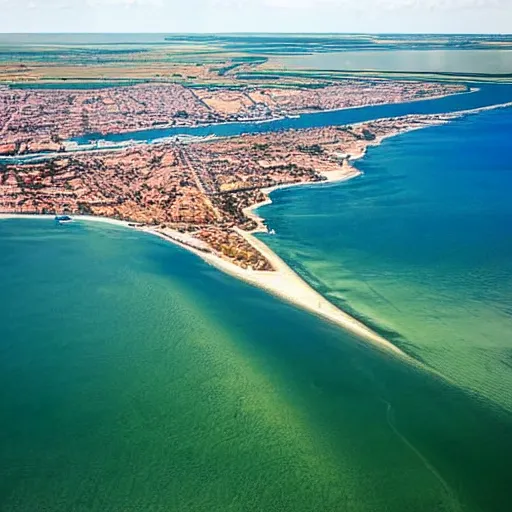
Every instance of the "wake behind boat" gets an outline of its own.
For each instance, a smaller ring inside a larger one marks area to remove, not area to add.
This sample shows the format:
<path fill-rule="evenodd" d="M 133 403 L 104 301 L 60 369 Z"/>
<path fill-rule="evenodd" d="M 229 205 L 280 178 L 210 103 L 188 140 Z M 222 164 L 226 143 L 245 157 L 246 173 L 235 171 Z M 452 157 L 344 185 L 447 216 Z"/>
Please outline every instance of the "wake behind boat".
<path fill-rule="evenodd" d="M 66 224 L 72 222 L 73 220 L 70 216 L 66 215 L 56 215 L 55 217 L 55 221 L 59 224 Z"/>

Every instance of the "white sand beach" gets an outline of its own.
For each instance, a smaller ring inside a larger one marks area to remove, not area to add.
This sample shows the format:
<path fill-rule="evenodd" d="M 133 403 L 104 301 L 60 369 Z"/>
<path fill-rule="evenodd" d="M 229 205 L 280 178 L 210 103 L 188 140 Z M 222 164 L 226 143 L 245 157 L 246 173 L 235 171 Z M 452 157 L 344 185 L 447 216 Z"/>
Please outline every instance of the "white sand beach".
<path fill-rule="evenodd" d="M 310 286 L 267 246 L 250 233 L 235 228 L 236 232 L 268 259 L 275 271 L 256 271 L 242 268 L 212 252 L 205 251 L 197 239 L 170 229 L 161 229 L 109 218 L 92 216 L 79 216 L 73 215 L 73 219 L 80 221 L 102 222 L 142 231 L 162 238 L 194 253 L 213 266 L 226 273 L 262 289 L 286 301 L 340 326 L 346 330 L 382 349 L 413 362 L 414 360 L 390 342 L 357 320 L 335 306 Z M 254 211 L 258 208 L 273 201 L 268 196 L 273 190 L 298 186 L 318 186 L 323 184 L 348 180 L 362 174 L 359 170 L 346 161 L 340 170 L 323 173 L 327 180 L 320 182 L 302 182 L 280 185 L 262 190 L 268 197 L 263 201 L 245 209 L 244 213 L 257 222 L 259 226 L 252 232 L 267 231 L 263 221 Z M 444 118 L 432 124 L 441 124 L 455 118 L 476 113 L 481 111 L 512 106 L 510 102 L 503 104 L 446 114 Z M 14 214 L 0 214 L 0 219 L 29 218 L 54 219 L 54 215 Z M 402 132 L 425 128 L 428 124 L 409 128 L 389 135 L 395 136 Z M 348 156 L 352 161 L 364 156 L 364 152 Z M 371 145 L 379 145 L 386 137 L 380 137 Z"/>
<path fill-rule="evenodd" d="M 180 246 L 197 255 L 214 267 L 230 275 L 262 289 L 282 299 L 329 321 L 341 327 L 364 340 L 370 342 L 380 348 L 399 356 L 410 359 L 407 355 L 387 340 L 332 304 L 310 286 L 270 249 L 262 242 L 249 233 L 235 228 L 238 233 L 267 258 L 275 270 L 271 271 L 255 271 L 248 269 L 244 269 L 210 252 L 204 252 L 188 244 L 185 235 L 176 232 L 183 240 L 184 244 L 174 237 L 172 230 L 161 231 L 151 227 L 140 227 L 135 224 L 110 218 L 89 216 L 73 216 L 73 221 L 100 222 L 137 230 L 148 233 Z M 53 220 L 55 215 L 7 214 L 0 214 L 0 219 L 30 219 Z"/>

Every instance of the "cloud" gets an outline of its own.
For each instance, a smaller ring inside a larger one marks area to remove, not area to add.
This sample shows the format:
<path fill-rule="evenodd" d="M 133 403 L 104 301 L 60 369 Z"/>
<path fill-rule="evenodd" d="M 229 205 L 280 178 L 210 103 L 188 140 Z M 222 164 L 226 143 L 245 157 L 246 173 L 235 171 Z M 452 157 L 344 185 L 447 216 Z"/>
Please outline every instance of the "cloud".
<path fill-rule="evenodd" d="M 164 0 L 0 0 L 0 5 L 23 6 L 23 5 L 31 9 L 37 8 L 50 9 L 57 9 L 69 7 L 76 7 L 78 4 L 85 5 L 90 8 L 97 8 L 110 6 L 139 7 L 157 7 L 164 6 Z"/>
<path fill-rule="evenodd" d="M 160 7 L 164 5 L 162 0 L 86 0 L 86 4 L 91 7 L 112 6 L 137 7 Z"/>
<path fill-rule="evenodd" d="M 243 31 L 264 32 L 268 31 L 303 32 L 449 32 L 466 33 L 471 32 L 510 33 L 510 21 L 512 17 L 512 0 L 0 0 L 0 32 L 101 32 L 194 32 Z"/>
<path fill-rule="evenodd" d="M 359 0 L 362 2 L 375 4 L 382 8 L 391 10 L 396 9 L 410 8 L 417 9 L 440 10 L 467 9 L 472 9 L 496 7 L 505 7 L 509 0 L 374 0 Z"/>
<path fill-rule="evenodd" d="M 356 0 L 218 0 L 196 0 L 188 3 L 198 7 L 231 8 L 239 10 L 272 9 L 288 9 L 292 12 L 308 10 L 317 11 L 324 10 L 341 12 L 367 9 L 368 11 L 373 10 L 391 11 L 395 10 L 440 11 L 462 10 L 471 9 L 476 10 L 493 8 L 497 9 L 510 7 L 511 0 Z M 57 9 L 76 6 L 80 4 L 90 9 L 95 9 L 103 7 L 144 7 L 148 8 L 161 7 L 169 11 L 186 9 L 187 3 L 182 4 L 182 0 L 0 0 L 0 5 L 24 5 L 30 8 Z"/>
<path fill-rule="evenodd" d="M 359 0 L 355 2 L 352 0 L 208 0 L 208 3 L 217 6 L 242 8 L 251 6 L 252 7 L 286 8 L 291 10 L 298 9 L 307 9 L 316 10 L 325 8 L 357 10 L 374 8 L 388 10 L 410 9 L 425 10 L 446 10 L 461 9 L 496 8 L 507 7 L 511 0 Z"/>

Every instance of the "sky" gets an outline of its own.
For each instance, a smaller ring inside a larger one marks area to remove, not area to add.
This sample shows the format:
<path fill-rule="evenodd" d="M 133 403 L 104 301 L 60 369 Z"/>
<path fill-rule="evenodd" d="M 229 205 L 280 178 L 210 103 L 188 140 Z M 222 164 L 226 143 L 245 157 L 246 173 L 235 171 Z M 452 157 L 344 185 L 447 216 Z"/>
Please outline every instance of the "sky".
<path fill-rule="evenodd" d="M 512 0 L 0 0 L 0 32 L 161 32 L 166 33 L 181 32 L 344 32 L 459 33 L 510 33 L 512 29 Z"/>

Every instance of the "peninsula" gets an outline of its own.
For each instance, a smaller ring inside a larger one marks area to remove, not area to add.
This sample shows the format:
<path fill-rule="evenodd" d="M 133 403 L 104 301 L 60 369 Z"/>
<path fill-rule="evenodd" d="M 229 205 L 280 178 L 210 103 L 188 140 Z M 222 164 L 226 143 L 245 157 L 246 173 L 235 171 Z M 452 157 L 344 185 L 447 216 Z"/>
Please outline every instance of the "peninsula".
<path fill-rule="evenodd" d="M 92 215 L 117 219 L 148 227 L 182 244 L 228 261 L 244 269 L 272 271 L 274 266 L 245 233 L 265 229 L 264 223 L 252 212 L 254 207 L 267 201 L 269 191 L 276 187 L 344 180 L 358 175 L 359 171 L 351 165 L 351 161 L 363 155 L 369 146 L 379 144 L 383 139 L 406 131 L 444 122 L 454 116 L 448 115 L 418 115 L 374 121 L 351 126 L 286 131 L 196 142 L 185 144 L 177 142 L 141 145 L 117 151 L 85 152 L 66 155 L 39 163 L 12 164 L 4 166 L 0 175 L 0 211 L 5 213 L 64 214 Z"/>
<path fill-rule="evenodd" d="M 48 158 L 35 162 L 28 160 L 0 165 L 0 211 L 4 216 L 23 215 L 78 215 L 91 220 L 105 219 L 152 233 L 198 254 L 210 264 L 343 326 L 354 333 L 402 355 L 396 347 L 330 303 L 308 285 L 252 233 L 266 230 L 265 222 L 254 213 L 255 208 L 270 201 L 268 194 L 275 188 L 346 180 L 361 174 L 351 163 L 385 138 L 407 131 L 446 122 L 453 114 L 412 115 L 366 122 L 349 126 L 312 128 L 199 140 L 183 138 L 159 143 L 128 144 L 122 148 L 70 148 L 72 138 L 93 134 L 105 135 L 170 126 L 184 127 L 224 122 L 266 120 L 308 112 L 412 101 L 466 92 L 468 88 L 462 85 L 419 82 L 345 80 L 334 84 L 268 88 L 254 83 L 243 87 L 185 87 L 181 84 L 159 83 L 87 89 L 49 89 L 0 87 L 0 155 L 13 157 L 47 153 Z"/>
<path fill-rule="evenodd" d="M 266 120 L 313 111 L 322 111 L 381 104 L 398 103 L 465 92 L 467 87 L 459 85 L 422 82 L 378 81 L 347 80 L 323 87 L 263 87 L 255 85 L 233 87 L 229 89 L 216 87 L 185 87 L 179 84 L 148 84 L 90 89 L 28 89 L 0 85 L 0 156 L 65 151 L 69 139 L 93 133 L 102 135 L 169 127 L 183 127 L 225 122 Z"/>

